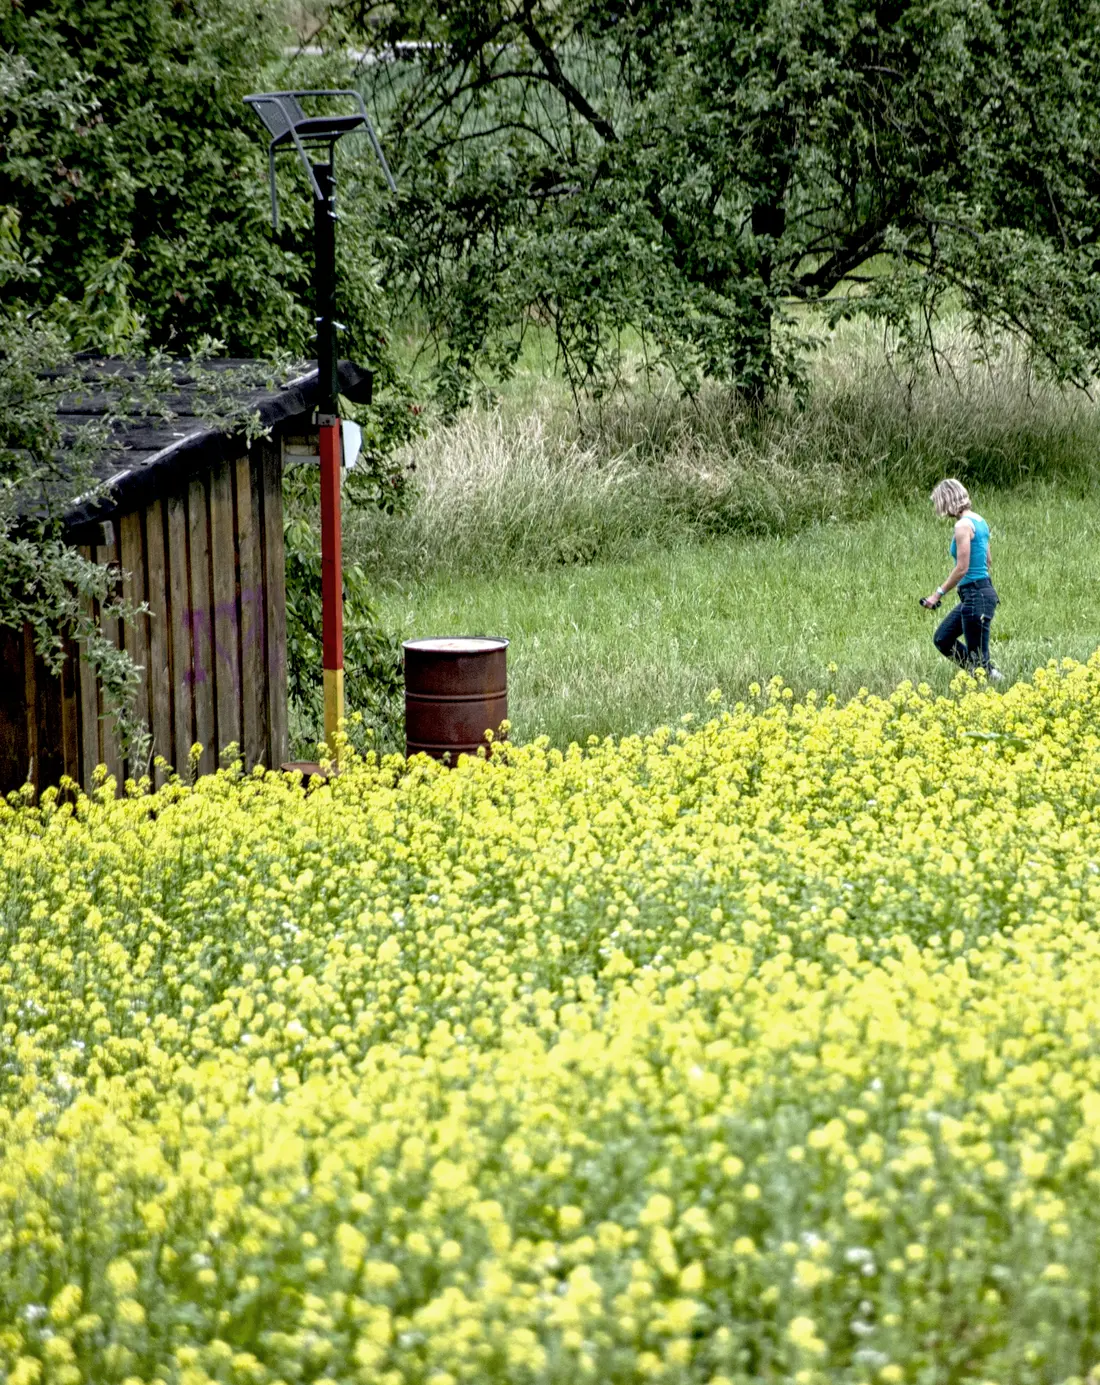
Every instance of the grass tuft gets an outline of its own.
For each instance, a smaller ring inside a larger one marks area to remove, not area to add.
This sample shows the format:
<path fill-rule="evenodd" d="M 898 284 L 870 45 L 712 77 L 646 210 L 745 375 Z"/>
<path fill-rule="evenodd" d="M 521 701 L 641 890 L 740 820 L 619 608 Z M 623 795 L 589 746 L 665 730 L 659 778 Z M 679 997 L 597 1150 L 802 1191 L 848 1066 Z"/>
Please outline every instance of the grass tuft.
<path fill-rule="evenodd" d="M 1009 348 L 990 366 L 977 361 L 966 338 L 956 334 L 941 352 L 939 374 L 930 366 L 919 376 L 901 374 L 859 325 L 847 324 L 815 361 L 813 388 L 806 406 L 785 399 L 768 416 L 756 416 L 729 391 L 712 384 L 694 398 L 683 398 L 668 384 L 576 408 L 553 382 L 533 407 L 521 381 L 515 406 L 506 398 L 435 431 L 406 454 L 418 474 L 418 495 L 412 514 L 391 517 L 367 510 L 349 517 L 347 545 L 380 583 L 402 584 L 435 573 L 483 573 L 626 561 L 680 544 L 734 536 L 784 536 L 819 523 L 861 517 L 897 503 L 922 498 L 943 475 L 958 475 L 975 490 L 1014 489 L 1056 481 L 1082 494 L 1100 480 L 1100 411 L 1084 396 L 1066 394 L 1037 382 L 1020 352 Z"/>

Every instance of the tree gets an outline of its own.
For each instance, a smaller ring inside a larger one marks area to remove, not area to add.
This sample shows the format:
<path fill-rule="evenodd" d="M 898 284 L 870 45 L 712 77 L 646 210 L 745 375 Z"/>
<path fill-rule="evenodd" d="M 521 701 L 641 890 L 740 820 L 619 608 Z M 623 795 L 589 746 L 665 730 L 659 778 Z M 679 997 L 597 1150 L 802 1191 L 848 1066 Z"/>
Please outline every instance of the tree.
<path fill-rule="evenodd" d="M 111 443 L 111 423 L 63 439 L 56 414 L 57 397 L 89 386 L 74 350 L 146 356 L 139 388 L 117 393 L 117 413 L 159 411 L 172 366 L 164 351 L 298 357 L 312 352 L 311 206 L 299 187 L 286 197 L 279 238 L 270 232 L 264 138 L 241 99 L 249 90 L 282 84 L 284 30 L 278 7 L 241 0 L 24 0 L 0 0 L 0 509 L 0 624 L 33 627 L 39 649 L 56 668 L 66 635 L 81 640 L 121 718 L 123 736 L 137 731 L 128 718 L 126 693 L 136 676 L 129 662 L 85 613 L 89 594 L 106 602 L 105 617 L 126 614 L 111 598 L 109 575 L 64 543 L 61 522 L 67 500 L 91 485 L 91 465 Z M 380 402 L 364 417 L 364 453 L 344 492 L 348 504 L 400 504 L 406 475 L 392 460 L 393 448 L 418 426 L 411 399 L 386 346 L 384 289 L 369 246 L 374 233 L 377 173 L 371 159 L 344 185 L 340 315 L 347 328 L 341 350 L 375 369 Z M 288 570 L 292 628 L 300 637 L 291 650 L 291 695 L 306 701 L 321 668 L 308 663 L 319 621 L 314 536 L 296 517 L 316 514 L 316 483 L 306 477 L 288 488 Z M 354 581 L 348 613 L 349 688 L 391 687 L 394 665 L 360 582 Z M 227 378 L 187 366 L 199 389 L 209 389 L 210 419 L 226 427 L 248 424 L 217 391 Z M 294 166 L 284 166 L 281 179 L 301 177 Z"/>
<path fill-rule="evenodd" d="M 830 312 L 871 311 L 926 336 L 945 297 L 962 307 L 979 333 L 1005 328 L 1026 338 L 1057 378 L 1083 383 L 1094 373 L 1100 347 L 1100 280 L 1095 242 L 1100 202 L 1100 2 L 1092 0 L 712 0 L 413 0 L 397 8 L 372 0 L 345 0 L 339 15 L 373 45 L 362 79 L 385 116 L 384 135 L 403 188 L 395 260 L 441 337 L 443 385 L 457 401 L 477 368 L 507 369 L 531 317 L 551 325 L 573 383 L 598 384 L 614 372 L 622 332 L 641 331 L 647 350 L 690 387 L 703 376 L 723 378 L 757 401 L 782 379 L 796 380 L 810 317 L 796 306 L 828 302 Z"/>
<path fill-rule="evenodd" d="M 148 345 L 186 353 L 199 339 L 216 338 L 230 356 L 312 355 L 311 210 L 289 161 L 282 166 L 284 216 L 279 236 L 271 234 L 265 138 L 241 98 L 268 85 L 303 84 L 303 73 L 288 74 L 283 6 L 243 0 L 0 0 L 0 50 L 5 50 L 5 83 L 0 98 L 0 205 L 18 213 L 27 257 L 38 265 L 38 275 L 21 290 L 28 307 L 56 309 L 66 302 L 81 311 L 123 283 Z M 376 261 L 370 249 L 384 188 L 367 162 L 341 209 L 348 225 L 340 240 L 358 242 L 341 264 L 343 350 L 392 379 L 384 341 L 385 304 Z"/>
<path fill-rule="evenodd" d="M 24 61 L 23 100 L 0 121 L 0 202 L 19 210 L 27 251 L 41 266 L 32 301 L 36 307 L 63 299 L 80 304 L 104 262 L 124 257 L 132 299 L 152 343 L 183 351 L 198 336 L 215 335 L 237 354 L 269 353 L 280 347 L 302 350 L 308 333 L 304 307 L 293 294 L 294 268 L 267 233 L 262 158 L 240 99 L 278 50 L 283 33 L 264 6 L 194 0 L 81 3 L 77 0 L 14 4 L 0 0 L 0 44 Z M 81 98 L 62 109 L 52 93 Z"/>

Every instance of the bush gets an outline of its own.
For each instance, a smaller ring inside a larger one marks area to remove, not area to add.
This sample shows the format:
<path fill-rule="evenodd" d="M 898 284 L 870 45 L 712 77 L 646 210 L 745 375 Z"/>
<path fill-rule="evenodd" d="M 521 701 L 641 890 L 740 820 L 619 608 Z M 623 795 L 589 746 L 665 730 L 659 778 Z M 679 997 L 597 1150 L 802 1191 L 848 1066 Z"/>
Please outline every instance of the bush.
<path fill-rule="evenodd" d="M 14 123 L 0 119 L 0 138 L 6 157 L 0 180 L 0 202 L 19 209 L 27 248 L 42 270 L 28 296 L 36 305 L 51 306 L 59 297 L 80 305 L 104 263 L 126 253 L 130 296 L 155 344 L 183 348 L 207 334 L 224 340 L 233 354 L 270 354 L 281 348 L 302 353 L 309 338 L 308 314 L 296 297 L 308 289 L 307 272 L 270 237 L 262 138 L 240 100 L 279 51 L 284 34 L 275 9 L 231 0 L 88 5 L 67 0 L 42 5 L 5 7 L 0 19 L 0 44 L 25 62 Z"/>
<path fill-rule="evenodd" d="M 793 701 L 778 683 L 702 725 L 556 752 L 539 742 L 445 769 L 431 762 L 347 758 L 339 778 L 305 792 L 287 775 L 226 771 L 159 792 L 0 807 L 0 1320 L 0 1367 L 9 1382 L 354 1380 L 387 1382 L 731 1381 L 1083 1380 L 1100 1356 L 1097 1028 L 1100 1023 L 1100 654 L 1084 665 L 1050 666 L 998 696 L 960 676 L 949 698 L 904 684 L 888 699 Z"/>

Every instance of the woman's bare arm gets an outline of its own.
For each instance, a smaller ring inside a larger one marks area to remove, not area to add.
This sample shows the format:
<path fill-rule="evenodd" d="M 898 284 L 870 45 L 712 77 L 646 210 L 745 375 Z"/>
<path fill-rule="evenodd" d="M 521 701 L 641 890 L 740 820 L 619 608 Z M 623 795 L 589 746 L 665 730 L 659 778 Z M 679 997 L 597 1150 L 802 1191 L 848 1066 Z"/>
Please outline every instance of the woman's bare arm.
<path fill-rule="evenodd" d="M 973 530 L 969 521 L 961 519 L 956 523 L 954 534 L 956 545 L 956 565 L 949 577 L 942 587 L 925 599 L 929 606 L 937 605 L 943 594 L 953 589 L 967 572 L 969 566 L 971 542 Z"/>
<path fill-rule="evenodd" d="M 968 570 L 970 559 L 970 551 L 973 532 L 973 527 L 969 520 L 961 519 L 956 524 L 954 532 L 957 556 L 956 565 L 943 587 L 944 592 L 954 589 Z"/>

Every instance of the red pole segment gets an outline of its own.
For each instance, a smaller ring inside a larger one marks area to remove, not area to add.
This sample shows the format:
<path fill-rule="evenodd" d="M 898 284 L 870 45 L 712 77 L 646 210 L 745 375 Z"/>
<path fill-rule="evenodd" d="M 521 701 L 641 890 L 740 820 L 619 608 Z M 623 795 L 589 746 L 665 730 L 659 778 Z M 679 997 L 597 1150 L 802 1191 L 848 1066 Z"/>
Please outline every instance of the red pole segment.
<path fill-rule="evenodd" d="M 341 504 L 341 424 L 337 419 L 319 426 L 321 498 L 322 624 L 325 741 L 331 752 L 335 752 L 335 735 L 344 714 Z"/>

